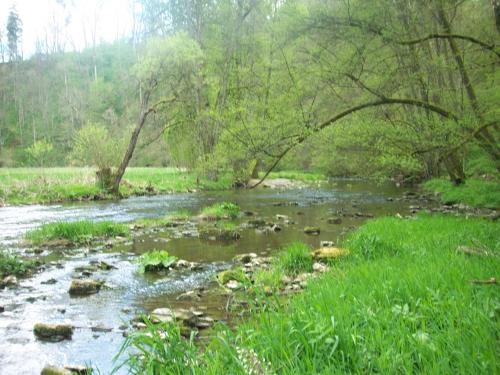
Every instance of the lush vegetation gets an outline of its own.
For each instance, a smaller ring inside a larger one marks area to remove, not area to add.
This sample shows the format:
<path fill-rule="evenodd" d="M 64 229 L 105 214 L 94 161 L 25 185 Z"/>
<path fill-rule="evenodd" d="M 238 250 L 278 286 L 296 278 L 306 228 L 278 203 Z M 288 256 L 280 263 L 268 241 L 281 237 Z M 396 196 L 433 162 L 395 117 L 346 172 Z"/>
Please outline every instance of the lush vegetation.
<path fill-rule="evenodd" d="M 202 217 L 203 217 L 209 220 L 233 219 L 237 218 L 240 212 L 240 207 L 236 204 L 229 202 L 224 202 L 220 203 L 217 203 L 211 206 L 205 207 L 202 211 Z"/>
<path fill-rule="evenodd" d="M 8 253 L 4 251 L 0 251 L 0 280 L 5 277 L 9 275 L 19 276 L 23 276 L 33 270 L 35 266 L 35 262 L 31 260 L 27 260 L 23 259 L 18 256 Z"/>
<path fill-rule="evenodd" d="M 370 221 L 348 238 L 345 244 L 353 254 L 339 262 L 329 273 L 308 285 L 307 290 L 286 304 L 267 301 L 267 312 L 257 313 L 234 330 L 220 327 L 214 339 L 201 351 L 190 341 L 180 340 L 180 332 L 173 326 L 160 327 L 168 332 L 166 341 L 158 332 L 158 327 L 151 325 L 148 334 L 136 333 L 129 338 L 125 345 L 140 348 L 143 357 L 132 356 L 130 363 L 134 370 L 151 371 L 161 365 L 178 373 L 216 374 L 222 371 L 237 374 L 245 374 L 260 368 L 271 373 L 463 373 L 490 374 L 499 371 L 497 337 L 499 333 L 497 286 L 487 284 L 500 268 L 499 227 L 497 223 L 479 219 L 456 218 L 441 216 L 421 216 L 415 219 L 384 218 Z M 468 255 L 460 250 L 467 247 L 475 249 L 477 255 Z M 176 343 L 184 346 L 183 354 L 176 355 Z"/>
<path fill-rule="evenodd" d="M 500 153 L 498 149 L 499 53 L 497 40 L 500 22 L 498 2 L 445 0 L 411 3 L 391 0 L 361 1 L 249 0 L 237 1 L 210 1 L 138 0 L 137 26 L 128 38 L 105 44 L 91 44 L 81 51 L 69 51 L 68 46 L 52 49 L 42 43 L 31 57 L 24 59 L 18 48 L 22 39 L 22 21 L 13 9 L 9 16 L 9 30 L 0 34 L 0 135 L 0 165 L 10 167 L 30 166 L 43 167 L 69 165 L 96 167 L 97 173 L 90 176 L 100 188 L 115 194 L 228 187 L 234 183 L 239 185 L 274 168 L 301 171 L 293 176 L 315 181 L 322 175 L 392 177 L 407 183 L 447 175 L 456 185 L 475 175 L 487 174 L 498 179 Z M 129 187 L 128 166 L 163 166 L 187 168 L 186 178 L 145 178 Z M 39 201 L 86 198 L 99 192 L 76 185 L 57 193 L 41 192 Z M 31 201 L 19 191 L 8 187 L 2 199 L 13 202 Z M 61 0 L 56 7 L 70 19 L 72 6 Z M 62 33 L 64 26 L 48 28 Z M 52 40 L 47 34 L 39 40 Z M 53 185 L 46 190 L 63 189 Z"/>
<path fill-rule="evenodd" d="M 98 222 L 85 220 L 73 222 L 58 222 L 45 224 L 38 228 L 26 233 L 25 238 L 35 244 L 40 244 L 52 241 L 61 240 L 67 240 L 73 243 L 84 243 L 89 242 L 95 239 L 110 238 L 118 236 L 128 236 L 129 230 L 126 225 L 106 221 Z"/>
<path fill-rule="evenodd" d="M 154 272 L 158 271 L 165 270 L 174 265 L 177 259 L 175 256 L 171 256 L 167 251 L 163 250 L 152 250 L 143 254 L 138 258 L 139 272 L 143 273 L 146 272 Z"/>
<path fill-rule="evenodd" d="M 475 179 L 470 179 L 461 185 L 455 185 L 448 181 L 439 179 L 435 179 L 429 181 L 424 184 L 424 188 L 429 191 L 439 193 L 441 199 L 443 203 L 448 204 L 462 203 L 474 207 L 482 207 L 498 209 L 500 208 L 500 184 L 497 180 L 491 181 Z"/>

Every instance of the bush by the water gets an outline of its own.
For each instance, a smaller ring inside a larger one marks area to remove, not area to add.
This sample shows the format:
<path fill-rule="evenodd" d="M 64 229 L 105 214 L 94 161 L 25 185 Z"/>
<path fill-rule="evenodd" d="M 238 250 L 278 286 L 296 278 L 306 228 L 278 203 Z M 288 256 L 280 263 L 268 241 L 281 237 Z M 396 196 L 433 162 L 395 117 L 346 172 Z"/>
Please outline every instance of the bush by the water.
<path fill-rule="evenodd" d="M 163 250 L 153 250 L 145 253 L 140 256 L 138 260 L 139 270 L 140 273 L 149 272 L 154 272 L 162 270 L 167 269 L 175 263 L 177 259 L 175 256 L 171 256 L 167 251 Z"/>
<path fill-rule="evenodd" d="M 95 238 L 109 238 L 119 236 L 127 236 L 130 230 L 124 225 L 106 221 L 100 222 L 85 221 L 67 222 L 60 222 L 44 224 L 39 228 L 27 233 L 25 237 L 33 243 L 38 244 L 45 242 L 56 240 L 67 240 L 76 243 L 81 243 L 88 242 Z"/>
<path fill-rule="evenodd" d="M 306 290 L 285 304 L 278 304 L 270 311 L 254 315 L 234 330 L 220 327 L 212 341 L 202 350 L 189 341 L 183 341 L 189 362 L 181 352 L 171 358 L 181 333 L 169 331 L 169 340 L 164 340 L 161 335 L 149 336 L 157 332 L 154 326 L 146 333 L 138 333 L 126 345 L 139 349 L 142 355 L 129 359 L 133 369 L 152 374 L 157 366 L 166 361 L 180 373 L 187 372 L 194 374 L 221 373 L 244 374 L 259 370 L 263 373 L 304 374 L 314 373 L 331 374 L 355 373 L 486 374 L 498 373 L 500 366 L 498 359 L 499 305 L 497 285 L 480 283 L 497 276 L 500 265 L 500 233 L 498 224 L 487 220 L 434 216 L 422 216 L 415 219 L 386 218 L 369 221 L 343 244 L 353 254 L 322 277 L 310 282 Z M 472 248 L 478 255 L 466 255 L 463 248 Z"/>

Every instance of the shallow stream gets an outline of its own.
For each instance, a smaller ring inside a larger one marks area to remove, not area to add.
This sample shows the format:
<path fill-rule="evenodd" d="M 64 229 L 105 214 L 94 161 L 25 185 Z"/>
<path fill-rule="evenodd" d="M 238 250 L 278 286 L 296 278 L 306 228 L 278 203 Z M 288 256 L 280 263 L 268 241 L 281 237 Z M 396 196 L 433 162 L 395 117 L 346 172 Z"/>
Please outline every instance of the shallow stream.
<path fill-rule="evenodd" d="M 114 202 L 95 202 L 58 205 L 11 207 L 0 208 L 0 247 L 24 251 L 21 240 L 25 232 L 47 222 L 89 219 L 128 222 L 141 218 L 163 217 L 170 212 L 185 208 L 195 215 L 204 207 L 216 202 L 229 201 L 238 203 L 244 211 L 254 211 L 258 217 L 279 223 L 276 214 L 287 215 L 294 224 L 282 225 L 283 231 L 266 234 L 253 229 L 242 230 L 240 240 L 227 243 L 202 240 L 192 235 L 196 231 L 150 233 L 136 237 L 128 243 L 107 248 L 84 248 L 73 251 L 44 251 L 39 257 L 49 264 L 44 270 L 27 279 L 22 280 L 17 288 L 0 290 L 0 305 L 6 309 L 0 316 L 0 374 L 39 374 L 44 365 L 86 364 L 97 367 L 102 374 L 108 374 L 113 367 L 113 358 L 124 340 L 120 326 L 138 314 L 160 307 L 187 307 L 188 302 L 176 300 L 180 293 L 210 285 L 218 271 L 227 268 L 235 255 L 252 252 L 264 255 L 271 255 L 284 245 L 296 241 L 303 241 L 317 248 L 323 240 L 336 242 L 344 237 L 346 232 L 360 225 L 369 215 L 408 214 L 410 203 L 399 199 L 405 190 L 389 184 L 379 185 L 362 181 L 338 181 L 320 186 L 283 191 L 266 189 L 178 194 L 148 197 L 137 197 Z M 204 267 L 199 271 L 152 277 L 137 273 L 134 261 L 138 255 L 152 249 L 166 249 L 178 258 L 202 263 Z M 110 288 L 88 297 L 70 298 L 68 288 L 76 268 L 95 261 L 105 261 L 117 268 L 109 271 L 97 271 L 91 278 L 103 279 Z M 70 323 L 77 327 L 72 340 L 55 343 L 42 342 L 35 339 L 32 330 L 36 322 L 53 323 Z M 213 318 L 226 321 L 230 318 L 224 309 L 226 301 L 223 296 L 204 294 L 194 307 L 206 309 Z M 321 227 L 319 236 L 307 236 L 302 229 L 309 225 Z M 343 212 L 342 224 L 328 224 L 326 219 L 339 213 Z M 112 331 L 102 333 L 102 326 Z M 243 223 L 249 218 L 243 217 L 238 220 Z M 54 284 L 44 283 L 52 279 L 56 280 Z"/>

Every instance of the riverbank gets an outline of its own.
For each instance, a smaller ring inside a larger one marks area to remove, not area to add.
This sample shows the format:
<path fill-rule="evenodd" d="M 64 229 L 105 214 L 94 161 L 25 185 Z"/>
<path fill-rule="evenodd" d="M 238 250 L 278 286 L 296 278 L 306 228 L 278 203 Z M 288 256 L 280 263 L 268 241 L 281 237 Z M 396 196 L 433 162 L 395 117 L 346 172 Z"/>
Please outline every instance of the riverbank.
<path fill-rule="evenodd" d="M 112 199 L 114 198 L 95 185 L 95 170 L 91 168 L 71 168 L 0 168 L 0 206 L 13 205 L 38 204 Z M 232 189 L 232 181 L 229 175 L 221 175 L 217 181 L 197 177 L 195 173 L 175 168 L 128 168 L 124 176 L 120 192 L 125 197 L 137 195 L 150 195 L 183 192 L 225 190 Z M 292 180 L 307 182 L 316 182 L 327 178 L 316 173 L 298 172 L 277 172 L 268 178 L 286 178 Z"/>
<path fill-rule="evenodd" d="M 146 366 L 150 371 L 160 365 L 164 370 L 179 373 L 189 370 L 198 374 L 227 372 L 236 374 L 253 373 L 397 373 L 466 373 L 485 374 L 496 373 L 500 368 L 497 343 L 499 314 L 497 282 L 500 267 L 499 224 L 490 220 L 445 216 L 421 215 L 415 218 L 382 218 L 369 221 L 345 240 L 343 245 L 351 254 L 332 263 L 332 269 L 323 276 L 309 282 L 301 294 L 288 300 L 272 297 L 257 303 L 255 313 L 234 330 L 220 327 L 210 343 L 200 350 L 193 340 L 182 340 L 178 329 L 167 327 L 169 341 L 157 333 L 157 327 L 149 328 L 156 333 L 147 340 L 140 333 L 128 342 L 133 346 L 143 345 L 143 360 L 128 363 L 134 368 Z M 183 356 L 183 361 L 175 357 L 176 353 Z"/>
<path fill-rule="evenodd" d="M 447 180 L 441 179 L 434 179 L 426 182 L 423 186 L 424 190 L 434 193 L 440 196 L 441 202 L 448 205 L 455 204 L 464 204 L 472 207 L 481 208 L 500 209 L 500 182 L 496 180 L 472 179 L 468 179 L 464 184 L 457 186 Z"/>

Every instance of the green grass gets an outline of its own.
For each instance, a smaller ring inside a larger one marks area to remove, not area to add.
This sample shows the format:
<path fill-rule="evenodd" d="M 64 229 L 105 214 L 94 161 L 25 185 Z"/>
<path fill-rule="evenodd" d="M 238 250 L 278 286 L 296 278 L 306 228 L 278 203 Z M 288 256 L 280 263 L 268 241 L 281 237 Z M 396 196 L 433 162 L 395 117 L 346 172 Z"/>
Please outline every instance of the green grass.
<path fill-rule="evenodd" d="M 473 207 L 488 208 L 500 208 L 500 182 L 496 181 L 489 181 L 473 179 L 467 179 L 464 185 L 456 186 L 446 180 L 438 179 L 434 179 L 424 183 L 424 189 L 428 191 L 439 193 L 443 203 L 449 204 L 458 203 L 463 203 Z"/>
<path fill-rule="evenodd" d="M 11 205 L 104 199 L 111 199 L 111 196 L 95 185 L 95 168 L 62 167 L 58 168 L 0 168 L 0 205 Z M 198 176 L 194 173 L 176 168 L 154 168 L 132 167 L 126 170 L 120 191 L 123 196 L 185 192 L 197 190 L 227 190 L 232 188 L 233 181 L 230 174 L 222 174 L 218 180 L 214 181 Z M 303 172 L 282 172 L 271 173 L 270 179 L 280 177 L 312 182 L 326 179 L 323 175 L 317 173 Z"/>
<path fill-rule="evenodd" d="M 306 245 L 302 243 L 298 242 L 292 244 L 288 246 L 277 256 L 276 263 L 277 267 L 287 274 L 296 275 L 305 272 L 312 272 L 313 261 L 310 248 Z"/>
<path fill-rule="evenodd" d="M 5 277 L 9 275 L 19 276 L 23 276 L 27 274 L 36 267 L 35 262 L 31 260 L 25 260 L 15 255 L 10 254 L 4 251 L 0 251 L 0 280 Z"/>
<path fill-rule="evenodd" d="M 0 204 L 26 204 L 101 199 L 110 199 L 111 197 L 95 185 L 95 170 L 91 168 L 0 168 Z M 173 168 L 128 168 L 125 174 L 121 189 L 121 193 L 125 196 L 147 194 L 151 192 L 158 193 L 185 192 L 195 190 L 223 190 L 231 188 L 231 180 L 229 175 L 224 175 L 217 182 L 202 178 L 198 180 L 196 174 Z"/>
<path fill-rule="evenodd" d="M 202 216 L 210 220 L 233 219 L 237 218 L 240 212 L 240 207 L 236 204 L 229 202 L 223 202 L 221 203 L 217 203 L 211 206 L 205 207 L 202 211 Z"/>
<path fill-rule="evenodd" d="M 207 346 L 199 349 L 188 341 L 189 363 L 178 360 L 176 373 L 207 374 L 229 373 L 246 374 L 259 367 L 266 370 L 253 373 L 314 374 L 376 373 L 387 374 L 492 374 L 500 372 L 500 349 L 498 345 L 500 310 L 499 286 L 474 284 L 471 280 L 485 280 L 500 276 L 500 232 L 498 223 L 480 219 L 471 219 L 442 216 L 421 216 L 415 219 L 382 218 L 370 221 L 349 237 L 343 245 L 351 250 L 352 256 L 339 261 L 331 271 L 311 282 L 303 293 L 285 303 L 277 303 L 265 312 L 257 313 L 233 330 L 221 327 Z M 142 335 L 144 362 L 136 363 L 139 372 L 150 373 L 152 360 L 171 359 L 165 352 L 173 353 L 178 339 L 145 342 L 146 338 Z M 495 254 L 491 256 L 468 256 L 455 250 L 462 245 Z"/>
<path fill-rule="evenodd" d="M 128 227 L 124 225 L 111 222 L 94 222 L 85 220 L 74 222 L 60 222 L 44 224 L 39 228 L 27 233 L 25 238 L 35 244 L 40 244 L 51 241 L 58 240 L 68 240 L 74 243 L 84 243 L 96 238 L 108 238 L 118 236 L 126 236 L 130 233 Z"/>
<path fill-rule="evenodd" d="M 283 178 L 307 182 L 313 182 L 326 181 L 328 178 L 324 174 L 320 173 L 313 172 L 297 171 L 279 171 L 275 172 L 271 172 L 268 177 L 270 179 L 279 178 Z M 264 173 L 260 173 L 258 177 L 263 177 Z"/>

